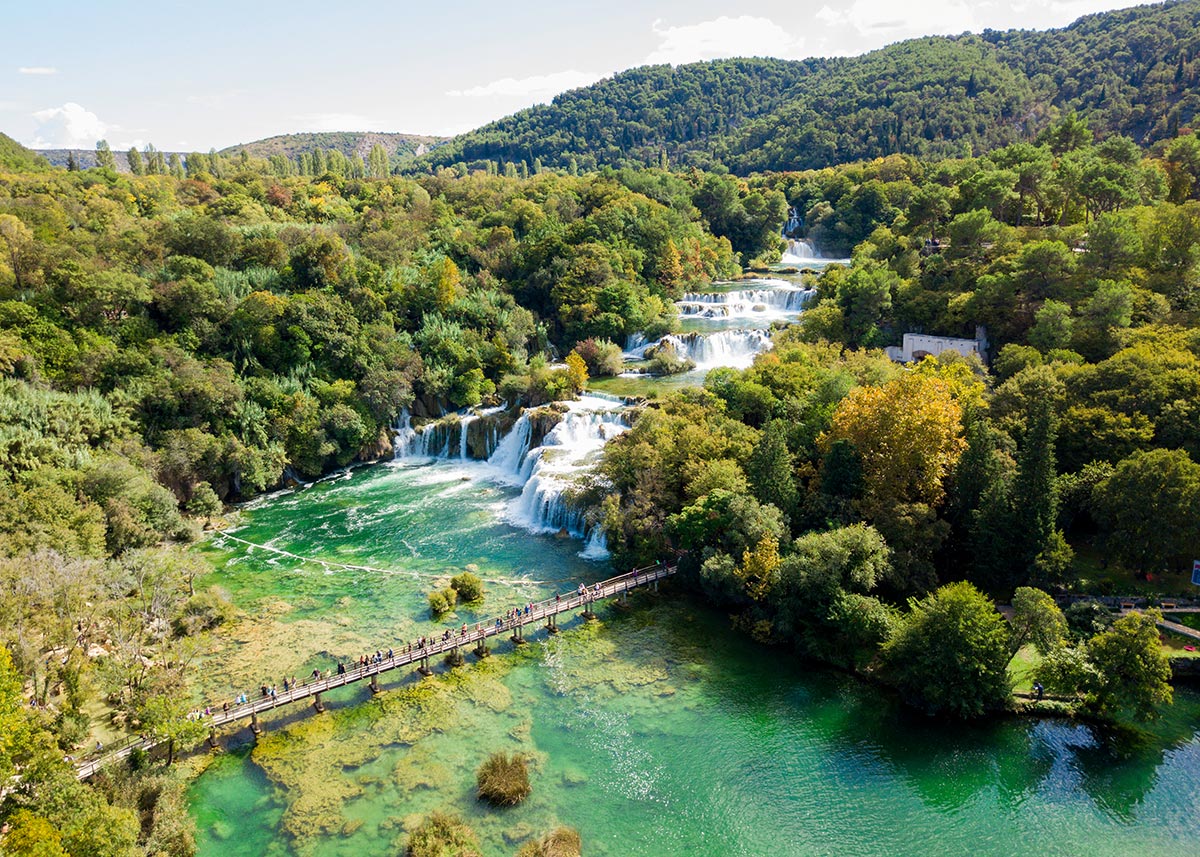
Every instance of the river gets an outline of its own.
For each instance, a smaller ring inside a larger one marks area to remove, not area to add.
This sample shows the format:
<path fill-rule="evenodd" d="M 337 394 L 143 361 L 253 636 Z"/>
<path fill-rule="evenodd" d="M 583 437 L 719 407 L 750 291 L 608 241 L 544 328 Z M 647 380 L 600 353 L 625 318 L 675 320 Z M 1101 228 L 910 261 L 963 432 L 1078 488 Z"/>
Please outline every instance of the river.
<path fill-rule="evenodd" d="M 485 855 L 512 855 L 526 839 L 564 823 L 580 830 L 587 855 L 1011 855 L 1176 855 L 1200 853 L 1200 695 L 1183 688 L 1164 719 L 1138 738 L 1108 736 L 1069 722 L 1016 719 L 951 727 L 914 715 L 876 688 L 755 645 L 729 629 L 727 619 L 665 591 L 637 596 L 626 609 L 604 607 L 597 622 L 570 621 L 554 639 L 540 631 L 521 649 L 497 642 L 495 656 L 425 680 L 390 672 L 379 697 L 358 686 L 332 694 L 325 714 L 283 709 L 255 744 L 245 730 L 231 737 L 189 789 L 202 855 L 363 856 L 399 854 L 405 830 L 434 808 L 458 812 L 477 830 Z M 492 462 L 471 461 L 460 446 L 349 472 L 301 491 L 266 498 L 243 510 L 235 537 L 207 545 L 216 570 L 199 585 L 222 587 L 248 616 L 217 638 L 201 673 L 205 699 L 219 699 L 394 645 L 436 629 L 484 619 L 508 608 L 613 573 L 581 539 L 555 535 L 530 508 L 528 489 L 539 467 L 546 483 L 586 465 L 591 440 L 563 429 L 559 450 L 490 449 Z M 518 808 L 492 811 L 474 799 L 474 771 L 489 753 L 499 749 L 524 751 L 532 761 L 533 795 Z M 425 595 L 470 564 L 488 581 L 485 604 L 433 623 Z M 620 430 L 598 402 L 579 411 L 577 424 Z"/>

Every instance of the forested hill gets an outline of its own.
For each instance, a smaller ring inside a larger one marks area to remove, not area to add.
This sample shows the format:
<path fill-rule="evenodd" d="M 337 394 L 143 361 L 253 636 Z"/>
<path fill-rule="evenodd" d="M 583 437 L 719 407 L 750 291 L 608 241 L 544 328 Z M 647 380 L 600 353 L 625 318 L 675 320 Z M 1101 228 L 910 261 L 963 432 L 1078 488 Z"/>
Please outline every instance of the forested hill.
<path fill-rule="evenodd" d="M 48 167 L 47 162 L 33 151 L 26 148 L 5 134 L 0 133 L 0 171 L 15 172 L 34 171 Z"/>
<path fill-rule="evenodd" d="M 311 153 L 316 150 L 338 150 L 349 159 L 356 153 L 366 159 L 375 145 L 380 145 L 394 158 L 419 155 L 444 142 L 444 138 L 431 136 L 400 133 L 362 132 L 314 132 L 279 135 L 223 149 L 222 154 L 239 154 L 243 151 L 254 157 L 268 158 L 273 155 L 281 155 L 294 159 L 304 153 Z"/>
<path fill-rule="evenodd" d="M 671 163 L 704 166 L 720 161 L 736 172 L 814 168 L 901 152 L 927 156 L 975 154 L 1036 135 L 1056 113 L 1077 111 L 1099 135 L 1123 133 L 1144 144 L 1171 137 L 1194 122 L 1200 102 L 1200 0 L 1188 0 L 1083 17 L 1067 28 L 1040 32 L 1018 30 L 910 40 L 858 57 L 796 61 L 745 59 L 634 69 L 462 135 L 417 161 L 418 166 L 495 163 L 590 168 L 599 164 Z"/>

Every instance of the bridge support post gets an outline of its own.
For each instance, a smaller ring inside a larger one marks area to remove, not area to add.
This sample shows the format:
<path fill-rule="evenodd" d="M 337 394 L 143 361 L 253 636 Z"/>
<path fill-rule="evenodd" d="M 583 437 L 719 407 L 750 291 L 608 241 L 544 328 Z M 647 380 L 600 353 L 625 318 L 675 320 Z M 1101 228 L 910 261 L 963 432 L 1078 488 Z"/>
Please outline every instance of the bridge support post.
<path fill-rule="evenodd" d="M 323 713 L 325 709 L 322 698 L 322 694 L 319 692 L 314 694 L 313 709 L 319 713 Z"/>
<path fill-rule="evenodd" d="M 510 638 L 512 643 L 517 646 L 525 645 L 526 641 L 523 636 L 523 630 L 522 623 L 518 621 L 516 625 L 514 625 L 514 635 Z"/>
<path fill-rule="evenodd" d="M 428 677 L 433 675 L 433 671 L 429 666 L 428 654 L 422 656 L 421 664 L 416 671 L 424 677 Z"/>
<path fill-rule="evenodd" d="M 481 636 L 478 640 L 473 653 L 478 659 L 484 659 L 490 655 L 490 650 L 487 646 L 485 637 Z"/>
<path fill-rule="evenodd" d="M 581 615 L 584 619 L 589 621 L 594 620 L 597 618 L 592 609 L 592 601 L 589 601 Z"/>
<path fill-rule="evenodd" d="M 368 686 L 373 695 L 380 693 L 381 689 L 378 682 L 378 672 L 372 675 Z"/>
<path fill-rule="evenodd" d="M 220 749 L 220 745 L 217 736 L 215 727 L 211 727 L 208 736 L 207 741 L 211 749 Z"/>
<path fill-rule="evenodd" d="M 251 718 L 250 729 L 255 736 L 261 735 L 262 729 L 257 717 L 257 713 L 252 711 Z"/>
<path fill-rule="evenodd" d="M 658 593 L 659 589 L 658 583 L 658 579 L 655 579 L 652 583 L 652 588 L 653 592 Z"/>
<path fill-rule="evenodd" d="M 559 632 L 556 619 L 558 614 L 550 614 L 547 618 L 547 623 L 546 628 L 549 634 L 554 635 Z"/>
<path fill-rule="evenodd" d="M 458 646 L 455 646 L 447 656 L 445 660 L 448 665 L 452 667 L 459 667 L 464 665 L 465 660 Z"/>

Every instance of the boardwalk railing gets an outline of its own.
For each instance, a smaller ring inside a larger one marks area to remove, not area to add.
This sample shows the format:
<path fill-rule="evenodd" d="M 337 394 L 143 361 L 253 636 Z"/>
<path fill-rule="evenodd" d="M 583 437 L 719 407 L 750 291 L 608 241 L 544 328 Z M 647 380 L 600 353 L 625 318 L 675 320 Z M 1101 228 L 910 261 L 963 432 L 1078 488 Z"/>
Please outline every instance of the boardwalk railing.
<path fill-rule="evenodd" d="M 429 660 L 438 655 L 457 651 L 472 644 L 480 649 L 488 638 L 512 632 L 514 641 L 524 642 L 524 628 L 545 621 L 552 632 L 557 630 L 556 616 L 581 608 L 588 608 L 597 601 L 618 596 L 633 589 L 651 585 L 676 573 L 676 567 L 659 564 L 632 571 L 566 594 L 559 594 L 518 609 L 515 615 L 510 614 L 482 623 L 425 640 L 425 645 L 408 644 L 400 651 L 389 648 L 393 655 L 365 664 L 346 667 L 344 672 L 300 682 L 283 691 L 250 699 L 243 703 L 212 707 L 202 721 L 213 730 L 248 717 L 254 729 L 258 731 L 257 716 L 297 701 L 312 698 L 317 709 L 322 710 L 321 694 L 369 678 L 372 690 L 378 690 L 377 678 L 380 674 L 416 664 L 423 673 L 429 674 Z M 79 779 L 89 778 L 105 765 L 127 758 L 137 750 L 149 751 L 167 743 L 166 739 L 150 736 L 130 736 L 119 744 L 105 747 L 95 756 L 75 765 Z"/>

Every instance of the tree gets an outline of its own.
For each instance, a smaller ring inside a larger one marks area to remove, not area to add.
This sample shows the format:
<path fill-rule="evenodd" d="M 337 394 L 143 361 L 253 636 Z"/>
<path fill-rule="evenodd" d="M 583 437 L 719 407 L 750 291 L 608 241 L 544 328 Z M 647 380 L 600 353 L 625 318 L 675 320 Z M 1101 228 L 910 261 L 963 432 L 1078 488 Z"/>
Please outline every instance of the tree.
<path fill-rule="evenodd" d="M 106 140 L 101 140 L 96 143 L 96 153 L 97 167 L 107 169 L 116 170 L 116 163 L 115 156 Z"/>
<path fill-rule="evenodd" d="M 146 171 L 143 159 L 136 147 L 131 147 L 128 151 L 127 156 L 127 160 L 131 173 L 137 176 L 144 175 Z"/>
<path fill-rule="evenodd" d="M 1099 484 L 1094 491 L 1094 515 L 1107 534 L 1106 543 L 1112 555 L 1132 570 L 1145 573 L 1157 572 L 1169 565 L 1181 566 L 1187 558 L 1187 553 L 1200 543 L 1200 517 L 1196 511 L 1200 506 L 1200 466 L 1183 450 L 1156 449 L 1136 452 L 1118 464 L 1111 477 Z"/>
<path fill-rule="evenodd" d="M 370 177 L 376 179 L 382 179 L 387 178 L 390 172 L 389 157 L 387 150 L 380 144 L 376 144 L 371 148 L 368 158 L 368 172 Z"/>
<path fill-rule="evenodd" d="M 865 504 L 873 514 L 897 503 L 920 502 L 936 507 L 944 498 L 944 479 L 954 466 L 966 445 L 962 437 L 961 408 L 952 393 L 950 384 L 939 378 L 909 372 L 880 386 L 856 386 L 837 406 L 828 432 L 820 442 L 826 454 L 838 440 L 848 441 L 857 453 L 861 466 Z"/>
<path fill-rule="evenodd" d="M 797 499 L 797 493 L 793 471 L 793 458 L 786 441 L 786 424 L 780 420 L 773 420 L 763 427 L 762 435 L 746 465 L 746 474 L 755 497 L 762 503 L 774 505 L 789 516 L 794 510 Z"/>
<path fill-rule="evenodd" d="M 1052 401 L 1043 397 L 1030 402 L 1031 407 L 1026 419 L 1026 429 L 1017 455 L 1017 467 L 1012 486 L 1012 550 L 1010 556 L 1015 565 L 1015 581 L 1025 581 L 1033 571 L 1037 577 L 1055 576 L 1064 569 L 1045 565 L 1053 558 L 1051 550 L 1057 543 L 1054 539 L 1058 505 L 1055 483 L 1056 476 L 1054 450 L 1057 422 Z"/>
<path fill-rule="evenodd" d="M 223 504 L 209 482 L 199 482 L 192 491 L 192 495 L 186 505 L 186 509 L 190 514 L 205 518 L 206 522 L 210 521 L 212 517 L 221 513 Z"/>
<path fill-rule="evenodd" d="M 1010 621 L 1010 650 L 1014 655 L 1025 643 L 1032 643 L 1040 654 L 1046 655 L 1064 645 L 1068 630 L 1066 619 L 1054 600 L 1047 594 L 1039 589 L 1028 587 L 1017 587 L 1012 600 L 1013 615 Z"/>
<path fill-rule="evenodd" d="M 1128 713 L 1141 721 L 1157 716 L 1157 707 L 1171 703 L 1173 694 L 1170 684 L 1171 667 L 1160 643 L 1156 622 L 1160 617 L 1156 610 L 1143 613 L 1132 613 L 1117 620 L 1110 629 L 1099 634 L 1086 643 L 1087 660 L 1092 667 L 1091 682 L 1085 685 L 1087 704 L 1097 713 L 1110 716 Z"/>
<path fill-rule="evenodd" d="M 1043 353 L 1069 347 L 1072 337 L 1073 323 L 1070 304 L 1055 300 L 1046 300 L 1035 314 L 1035 324 L 1030 330 L 1028 336 L 1029 343 Z"/>
<path fill-rule="evenodd" d="M 933 714 L 945 714 L 960 718 L 976 717 L 1005 705 L 1012 693 L 1006 671 L 1010 656 L 1009 635 L 1003 619 L 989 599 L 966 581 L 945 585 L 924 599 L 910 601 L 910 611 L 894 635 L 882 648 L 881 674 L 897 687 L 910 702 Z"/>

